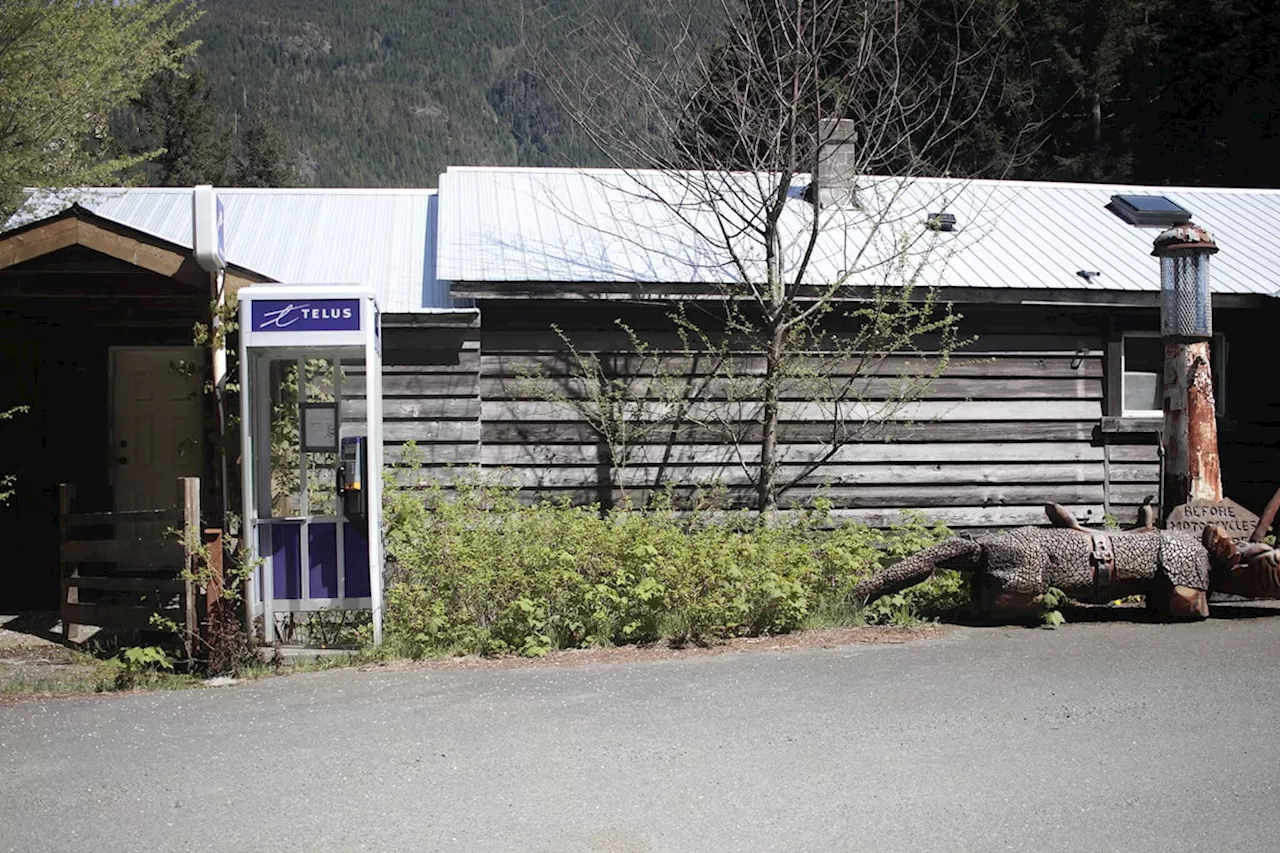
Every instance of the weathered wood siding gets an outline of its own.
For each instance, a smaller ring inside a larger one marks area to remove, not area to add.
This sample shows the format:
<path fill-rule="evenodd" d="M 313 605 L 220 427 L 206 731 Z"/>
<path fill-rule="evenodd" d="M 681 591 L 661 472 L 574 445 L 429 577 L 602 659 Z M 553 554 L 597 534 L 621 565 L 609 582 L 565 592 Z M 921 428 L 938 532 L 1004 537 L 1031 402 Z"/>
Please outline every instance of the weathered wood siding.
<path fill-rule="evenodd" d="M 391 328 L 386 328 L 383 373 L 383 427 L 385 462 L 403 473 L 407 463 L 405 444 L 415 442 L 418 473 L 413 480 L 451 482 L 457 470 L 480 465 L 480 459 L 479 330 L 474 328 Z"/>
<path fill-rule="evenodd" d="M 842 515 L 878 524 L 893 522 L 899 509 L 915 509 L 959 527 L 981 527 L 1043 522 L 1042 503 L 1052 499 L 1099 523 L 1107 510 L 1122 520 L 1131 519 L 1144 498 L 1157 492 L 1160 466 L 1154 444 L 1122 436 L 1105 442 L 1099 427 L 1104 414 L 1106 318 L 1096 314 L 1053 313 L 1042 308 L 965 309 L 964 333 L 979 335 L 919 402 L 894 415 L 891 423 L 864 440 L 844 445 L 782 498 L 784 506 L 801 506 L 821 495 Z M 625 334 L 614 330 L 613 316 L 632 322 L 649 345 L 670 351 L 675 367 L 695 382 L 707 378 L 698 363 L 679 354 L 678 338 L 653 321 L 651 309 L 574 304 L 486 303 L 484 308 L 479 359 L 480 456 L 483 467 L 507 469 L 506 477 L 535 493 L 581 501 L 617 501 L 623 488 L 635 500 L 666 484 L 685 497 L 695 489 L 718 487 L 731 498 L 749 502 L 751 476 L 742 469 L 758 459 L 758 446 L 727 446 L 720 428 L 685 422 L 633 449 L 616 487 L 610 486 L 608 446 L 571 405 L 547 399 L 529 378 L 538 373 L 570 394 L 580 390 L 561 338 L 549 327 L 555 321 L 580 351 L 621 354 L 632 351 Z M 833 428 L 830 409 L 784 390 L 781 436 L 784 481 L 822 453 Z M 744 436 L 760 435 L 749 406 L 740 411 Z M 723 390 L 710 381 L 699 398 L 712 408 Z M 887 378 L 869 383 L 868 397 L 888 393 L 892 383 Z M 884 365 L 893 373 L 907 364 L 905 355 Z M 861 430 L 859 406 L 843 414 Z M 743 357 L 738 368 L 751 369 L 751 358 Z"/>

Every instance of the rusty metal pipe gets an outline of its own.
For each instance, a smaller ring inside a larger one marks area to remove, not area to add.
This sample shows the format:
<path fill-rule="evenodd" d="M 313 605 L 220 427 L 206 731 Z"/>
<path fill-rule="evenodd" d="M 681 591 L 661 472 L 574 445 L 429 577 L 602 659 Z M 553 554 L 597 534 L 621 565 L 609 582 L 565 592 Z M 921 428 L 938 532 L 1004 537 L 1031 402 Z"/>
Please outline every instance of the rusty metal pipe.
<path fill-rule="evenodd" d="M 1261 542 L 1267 534 L 1280 508 L 1280 488 L 1277 489 L 1264 510 L 1254 531 L 1250 538 L 1250 542 Z"/>

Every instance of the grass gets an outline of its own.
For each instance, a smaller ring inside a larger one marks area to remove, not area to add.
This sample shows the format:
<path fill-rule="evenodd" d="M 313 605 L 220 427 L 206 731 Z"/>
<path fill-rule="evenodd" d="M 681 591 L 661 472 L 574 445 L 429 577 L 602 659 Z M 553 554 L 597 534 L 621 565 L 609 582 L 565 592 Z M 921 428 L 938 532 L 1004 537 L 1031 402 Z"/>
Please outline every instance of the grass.
<path fill-rule="evenodd" d="M 0 700 L 93 694 L 178 690 L 200 686 L 204 680 L 196 675 L 150 667 L 127 669 L 121 662 L 118 648 L 100 647 L 96 654 L 55 645 L 0 648 Z M 350 653 L 248 662 L 236 671 L 235 678 L 244 681 L 253 681 L 285 674 L 311 673 L 413 659 L 443 659 L 464 656 L 474 651 L 461 648 L 428 652 L 398 648 L 393 641 L 379 648 L 367 647 L 353 649 Z M 799 627 L 800 631 L 864 626 L 869 623 L 863 610 L 850 604 L 832 601 L 823 603 L 808 614 Z M 678 625 L 664 624 L 664 632 L 679 636 Z M 912 619 L 911 624 L 923 624 L 928 620 Z M 906 624 L 895 619 L 893 624 Z"/>

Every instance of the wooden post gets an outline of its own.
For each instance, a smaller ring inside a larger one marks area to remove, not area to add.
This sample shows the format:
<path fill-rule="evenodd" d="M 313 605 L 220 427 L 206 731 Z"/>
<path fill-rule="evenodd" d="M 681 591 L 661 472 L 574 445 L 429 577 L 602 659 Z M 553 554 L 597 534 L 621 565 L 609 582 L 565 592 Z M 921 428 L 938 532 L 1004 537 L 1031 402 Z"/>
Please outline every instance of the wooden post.
<path fill-rule="evenodd" d="M 64 545 L 69 541 L 71 528 L 69 519 L 75 499 L 76 489 L 75 484 L 64 484 L 58 486 L 59 506 L 59 520 L 60 600 L 60 613 L 64 638 L 68 642 L 76 642 L 75 635 L 79 626 L 71 624 L 68 620 L 69 609 L 66 604 L 78 604 L 78 587 L 67 583 L 78 578 L 79 568 L 77 563 L 68 563 L 63 558 Z"/>
<path fill-rule="evenodd" d="M 214 621 L 217 617 L 219 603 L 223 590 L 223 531 L 218 528 L 209 528 L 204 530 L 204 540 L 206 549 L 208 574 L 205 596 L 203 625 L 205 632 L 206 651 L 213 641 L 212 632 L 214 628 Z"/>
<path fill-rule="evenodd" d="M 188 661 L 193 660 L 195 648 L 195 638 L 199 636 L 199 624 L 196 613 L 196 604 L 193 579 L 198 569 L 200 538 L 200 478 L 179 478 L 179 502 L 183 512 L 184 583 L 183 588 L 185 623 L 184 644 Z"/>

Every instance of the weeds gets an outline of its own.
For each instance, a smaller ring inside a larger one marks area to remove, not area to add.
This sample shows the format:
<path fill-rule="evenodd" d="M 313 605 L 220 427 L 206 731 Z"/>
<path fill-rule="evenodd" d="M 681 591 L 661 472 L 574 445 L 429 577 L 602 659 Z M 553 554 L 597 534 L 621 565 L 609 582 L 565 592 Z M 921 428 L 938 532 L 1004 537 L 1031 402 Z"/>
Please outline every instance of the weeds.
<path fill-rule="evenodd" d="M 832 519 L 829 506 L 818 504 L 809 512 L 764 520 L 751 514 L 702 510 L 678 512 L 669 506 L 601 512 L 598 507 L 546 502 L 523 504 L 516 489 L 472 480 L 450 490 L 387 488 L 386 539 L 390 568 L 384 615 L 389 646 L 409 656 L 461 653 L 543 655 L 555 649 L 659 641 L 702 643 L 722 638 L 782 633 L 817 624 L 858 624 L 862 618 L 851 597 L 856 583 L 886 563 L 935 543 L 950 532 L 911 516 L 888 532 Z M 904 595 L 891 612 L 873 611 L 871 621 L 914 622 L 959 588 L 958 575 Z"/>

